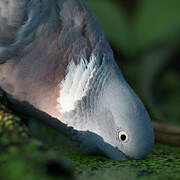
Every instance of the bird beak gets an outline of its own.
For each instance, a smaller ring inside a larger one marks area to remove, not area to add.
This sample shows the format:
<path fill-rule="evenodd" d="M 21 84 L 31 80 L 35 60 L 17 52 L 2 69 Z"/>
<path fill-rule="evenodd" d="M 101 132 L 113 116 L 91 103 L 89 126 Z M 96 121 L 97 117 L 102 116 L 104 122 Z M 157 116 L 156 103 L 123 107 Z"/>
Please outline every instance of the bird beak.
<path fill-rule="evenodd" d="M 127 157 L 124 153 L 119 150 L 117 149 L 119 148 L 114 147 L 111 145 L 107 143 L 103 143 L 103 146 L 102 143 L 100 147 L 98 147 L 101 153 L 110 158 L 110 159 L 117 160 L 129 160 L 132 158 Z"/>

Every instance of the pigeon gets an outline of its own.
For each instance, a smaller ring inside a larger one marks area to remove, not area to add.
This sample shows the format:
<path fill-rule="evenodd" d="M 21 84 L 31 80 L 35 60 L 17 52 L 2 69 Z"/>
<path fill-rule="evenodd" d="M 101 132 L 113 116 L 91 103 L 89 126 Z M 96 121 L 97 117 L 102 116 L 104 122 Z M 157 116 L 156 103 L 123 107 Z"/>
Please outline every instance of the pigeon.
<path fill-rule="evenodd" d="M 144 159 L 152 150 L 154 143 L 154 134 L 149 114 L 141 101 L 125 80 L 118 66 L 115 61 L 113 53 L 97 19 L 90 9 L 85 0 L 0 0 L 0 87 L 15 111 L 30 117 L 37 117 L 44 120 L 51 125 L 57 126 L 71 137 L 79 141 L 83 150 L 90 154 L 100 153 L 112 159 L 120 160 L 139 159 Z"/>

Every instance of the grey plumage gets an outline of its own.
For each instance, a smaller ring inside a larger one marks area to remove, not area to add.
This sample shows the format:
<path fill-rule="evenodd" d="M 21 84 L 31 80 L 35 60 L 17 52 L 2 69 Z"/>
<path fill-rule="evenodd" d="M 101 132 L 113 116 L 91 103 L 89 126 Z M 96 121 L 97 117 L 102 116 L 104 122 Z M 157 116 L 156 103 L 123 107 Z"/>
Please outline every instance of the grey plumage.
<path fill-rule="evenodd" d="M 6 94 L 16 110 L 20 110 L 29 115 L 37 111 L 47 114 L 49 123 L 63 126 L 63 123 L 74 128 L 74 131 L 64 128 L 71 134 L 75 132 L 75 137 L 82 142 L 82 147 L 89 153 L 101 152 L 106 155 L 114 159 L 143 158 L 151 151 L 154 141 L 153 131 L 149 117 L 143 105 L 124 79 L 114 60 L 112 51 L 102 32 L 101 28 L 96 18 L 92 13 L 84 0 L 21 0 L 1 0 L 0 6 L 0 87 Z M 120 139 L 119 132 L 123 132 L 126 137 L 127 142 Z"/>

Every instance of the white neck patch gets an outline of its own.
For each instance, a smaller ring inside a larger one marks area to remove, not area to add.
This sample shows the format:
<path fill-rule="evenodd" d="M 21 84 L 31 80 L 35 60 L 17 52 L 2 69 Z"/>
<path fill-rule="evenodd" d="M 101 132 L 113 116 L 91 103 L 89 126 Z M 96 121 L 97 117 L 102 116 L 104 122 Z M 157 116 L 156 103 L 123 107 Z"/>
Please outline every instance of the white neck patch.
<path fill-rule="evenodd" d="M 69 112 L 70 111 L 75 109 L 76 102 L 82 99 L 86 94 L 90 87 L 90 81 L 93 77 L 93 76 L 97 69 L 98 68 L 97 65 L 98 64 L 97 59 L 93 54 L 88 62 L 85 58 L 84 60 L 83 57 L 78 65 L 75 65 L 75 62 L 72 60 L 68 66 L 67 71 L 67 75 L 66 75 L 64 80 L 60 83 L 60 87 L 59 98 L 57 99 L 58 105 L 59 103 L 58 108 L 60 108 L 61 113 Z"/>

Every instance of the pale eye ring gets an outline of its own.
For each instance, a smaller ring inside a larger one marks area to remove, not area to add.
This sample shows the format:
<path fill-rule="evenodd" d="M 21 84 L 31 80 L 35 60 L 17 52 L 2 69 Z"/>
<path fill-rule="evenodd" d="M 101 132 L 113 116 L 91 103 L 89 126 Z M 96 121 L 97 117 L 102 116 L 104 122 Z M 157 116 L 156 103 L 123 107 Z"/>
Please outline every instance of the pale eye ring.
<path fill-rule="evenodd" d="M 126 142 L 128 141 L 128 134 L 124 131 L 123 130 L 118 132 L 118 137 L 120 141 L 125 143 Z"/>

